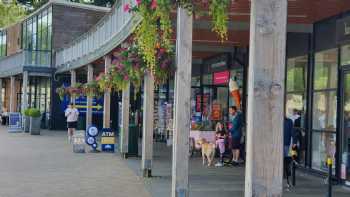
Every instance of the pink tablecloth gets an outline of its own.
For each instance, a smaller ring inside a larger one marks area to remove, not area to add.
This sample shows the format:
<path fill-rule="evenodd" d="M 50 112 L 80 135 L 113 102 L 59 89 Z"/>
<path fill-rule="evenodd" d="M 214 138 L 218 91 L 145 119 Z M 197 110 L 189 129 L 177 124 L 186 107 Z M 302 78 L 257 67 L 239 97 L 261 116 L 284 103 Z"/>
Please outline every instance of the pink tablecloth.
<path fill-rule="evenodd" d="M 195 130 L 191 130 L 190 133 L 190 137 L 194 139 L 195 141 L 195 142 L 200 139 L 203 138 L 207 140 L 207 141 L 215 144 L 216 139 L 215 135 L 215 131 L 203 131 Z M 195 143 L 196 150 L 197 149 L 201 148 Z"/>

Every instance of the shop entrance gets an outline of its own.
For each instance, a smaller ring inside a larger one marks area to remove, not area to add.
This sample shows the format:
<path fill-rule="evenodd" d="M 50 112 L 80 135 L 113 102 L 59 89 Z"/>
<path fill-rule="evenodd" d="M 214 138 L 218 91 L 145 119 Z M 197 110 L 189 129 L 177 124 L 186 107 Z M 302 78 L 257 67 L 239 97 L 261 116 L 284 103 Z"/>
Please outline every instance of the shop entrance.
<path fill-rule="evenodd" d="M 342 71 L 341 83 L 342 87 L 341 106 L 341 133 L 342 137 L 341 148 L 341 160 L 342 158 L 341 167 L 341 172 L 340 174 L 342 179 L 345 181 L 346 185 L 350 185 L 350 65 L 343 68 Z"/>

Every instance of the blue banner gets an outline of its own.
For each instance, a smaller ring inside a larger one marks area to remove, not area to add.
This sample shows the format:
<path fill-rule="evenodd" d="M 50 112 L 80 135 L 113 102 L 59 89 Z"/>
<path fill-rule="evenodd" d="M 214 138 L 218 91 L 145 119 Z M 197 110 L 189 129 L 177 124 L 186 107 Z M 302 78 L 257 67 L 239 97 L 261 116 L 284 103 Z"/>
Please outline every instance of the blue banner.
<path fill-rule="evenodd" d="M 75 99 L 75 106 L 78 110 L 80 114 L 81 115 L 85 115 L 87 108 L 87 98 L 86 96 L 80 96 L 80 97 Z M 103 114 L 103 105 L 104 103 L 103 98 L 93 98 L 92 101 L 92 106 L 88 106 L 90 108 L 92 108 L 92 113 L 95 114 Z M 61 108 L 63 112 L 68 106 L 70 102 L 70 97 L 66 95 L 61 103 Z"/>
<path fill-rule="evenodd" d="M 13 112 L 9 113 L 9 132 L 21 132 L 22 130 L 22 118 L 21 113 L 16 112 Z"/>

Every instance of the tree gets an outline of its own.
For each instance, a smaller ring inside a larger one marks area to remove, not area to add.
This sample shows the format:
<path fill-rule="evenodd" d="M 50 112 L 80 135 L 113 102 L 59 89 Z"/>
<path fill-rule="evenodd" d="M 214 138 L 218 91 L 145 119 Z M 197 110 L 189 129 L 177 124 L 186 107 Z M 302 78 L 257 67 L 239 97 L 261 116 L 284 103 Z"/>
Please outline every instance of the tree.
<path fill-rule="evenodd" d="M 2 28 L 14 23 L 15 23 L 23 18 L 26 14 L 26 12 L 24 8 L 18 4 L 16 3 L 18 2 L 14 1 L 11 3 L 6 3 L 6 4 L 2 1 L 0 0 L 0 28 Z"/>

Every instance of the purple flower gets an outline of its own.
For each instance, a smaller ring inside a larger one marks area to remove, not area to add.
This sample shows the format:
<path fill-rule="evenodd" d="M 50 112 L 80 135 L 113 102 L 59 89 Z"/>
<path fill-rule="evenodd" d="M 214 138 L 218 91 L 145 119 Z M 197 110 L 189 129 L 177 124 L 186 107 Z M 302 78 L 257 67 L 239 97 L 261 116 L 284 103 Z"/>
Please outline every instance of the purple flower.
<path fill-rule="evenodd" d="M 125 79 L 126 81 L 130 79 L 129 78 L 128 75 L 125 75 L 124 77 L 124 81 Z"/>
<path fill-rule="evenodd" d="M 123 8 L 124 12 L 129 12 L 131 8 L 130 9 L 130 4 L 126 3 L 128 4 L 125 4 Z"/>
<path fill-rule="evenodd" d="M 142 0 L 136 0 L 136 5 L 139 6 L 142 2 Z"/>

